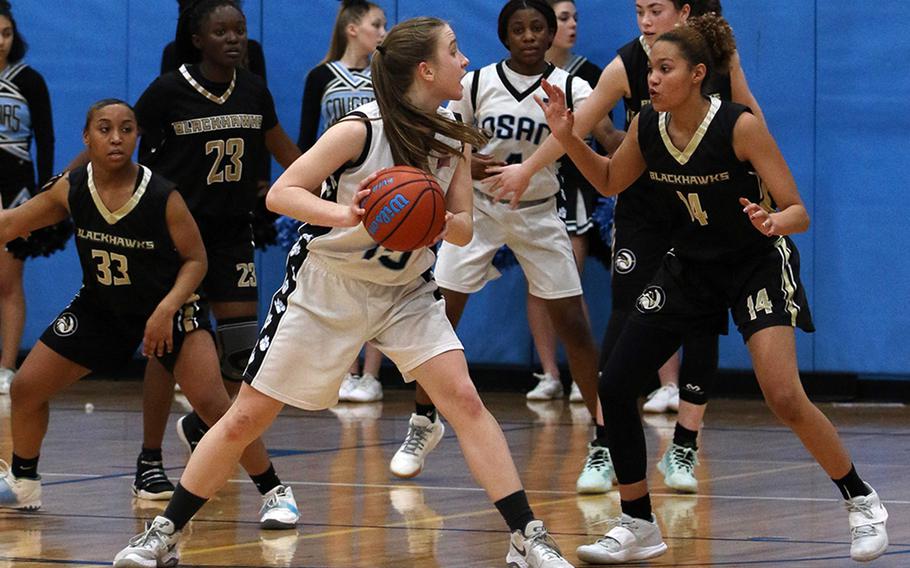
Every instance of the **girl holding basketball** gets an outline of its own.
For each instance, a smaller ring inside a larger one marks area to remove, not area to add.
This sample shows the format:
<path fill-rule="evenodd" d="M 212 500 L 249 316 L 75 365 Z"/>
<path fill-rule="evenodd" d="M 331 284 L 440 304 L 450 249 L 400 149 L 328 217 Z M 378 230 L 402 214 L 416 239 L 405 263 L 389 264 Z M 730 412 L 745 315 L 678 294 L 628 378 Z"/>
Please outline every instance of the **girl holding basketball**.
<path fill-rule="evenodd" d="M 466 247 L 442 243 L 435 273 L 445 298 L 447 315 L 456 327 L 470 294 L 481 290 L 491 275 L 493 255 L 505 244 L 514 252 L 526 276 L 530 293 L 543 300 L 558 337 L 566 347 L 570 369 L 593 417 L 597 411 L 597 351 L 584 310 L 580 277 L 564 222 L 558 217 L 555 196 L 559 189 L 555 166 L 548 167 L 534 176 L 530 189 L 514 211 L 487 191 L 479 180 L 485 177 L 483 161 L 472 167 L 474 178 L 474 237 Z M 544 117 L 531 96 L 539 91 L 543 78 L 565 86 L 576 105 L 585 101 L 592 88 L 583 80 L 575 78 L 545 59 L 557 28 L 555 12 L 545 0 L 512 0 L 503 7 L 498 18 L 498 37 L 511 54 L 507 59 L 467 74 L 461 82 L 466 95 L 449 107 L 467 123 L 492 132 L 493 138 L 479 150 L 491 161 L 517 163 L 534 151 L 549 135 Z M 441 438 L 442 422 L 415 414 L 406 440 L 392 460 L 391 470 L 402 477 L 418 475 L 427 454 Z M 581 492 L 606 492 L 612 485 L 612 474 L 605 445 L 598 442 L 590 446 L 589 457 L 577 483 Z"/>
<path fill-rule="evenodd" d="M 507 561 L 516 566 L 538 568 L 570 568 L 540 521 L 534 519 L 501 429 L 482 403 L 470 379 L 461 345 L 445 315 L 443 304 L 429 270 L 435 260 L 429 248 L 395 253 L 377 246 L 361 223 L 361 202 L 369 193 L 374 171 L 397 164 L 416 166 L 434 176 L 446 192 L 447 222 L 442 234 L 451 245 L 467 245 L 473 234 L 470 147 L 486 142 L 481 132 L 454 119 L 451 112 L 438 108 L 442 101 L 462 98 L 461 80 L 467 63 L 449 26 L 436 18 L 417 18 L 403 22 L 391 30 L 371 62 L 376 99 L 333 126 L 279 178 L 267 196 L 271 209 L 307 222 L 288 257 L 286 281 L 275 294 L 239 394 L 230 411 L 201 439 L 165 512 L 116 556 L 114 566 L 176 565 L 179 531 L 228 479 L 244 447 L 267 429 L 286 403 L 310 411 L 334 406 L 345 369 L 365 341 L 371 341 L 409 377 L 422 384 L 458 433 L 464 455 L 475 478 L 499 509 L 512 532 Z M 319 195 L 324 180 L 329 186 Z"/>
<path fill-rule="evenodd" d="M 744 106 L 708 96 L 715 55 L 720 69 L 735 51 L 732 31 L 723 19 L 709 14 L 696 26 L 682 26 L 659 36 L 651 47 L 648 83 L 651 102 L 633 119 L 623 143 L 611 159 L 595 155 L 573 131 L 573 117 L 558 86 L 544 85 L 550 102 L 539 102 L 555 135 L 586 177 L 606 196 L 624 191 L 644 174 L 673 217 L 672 249 L 666 253 L 658 270 L 636 302 L 637 309 L 627 322 L 603 371 L 600 393 L 609 432 L 608 437 L 619 483 L 622 512 L 620 524 L 595 543 L 578 548 L 579 558 L 591 563 L 608 564 L 657 557 L 667 549 L 652 511 L 646 475 L 645 439 L 636 402 L 640 381 L 652 373 L 681 345 L 684 336 L 717 334 L 726 330 L 729 311 L 749 350 L 756 377 L 771 410 L 792 430 L 838 488 L 845 501 L 852 535 L 851 557 L 864 562 L 882 555 L 889 544 L 885 525 L 888 515 L 877 494 L 858 474 L 834 426 L 807 397 L 800 382 L 796 356 L 794 327 L 814 331 L 806 295 L 799 278 L 799 254 L 789 236 L 809 228 L 809 217 L 788 167 L 766 126 Z"/>

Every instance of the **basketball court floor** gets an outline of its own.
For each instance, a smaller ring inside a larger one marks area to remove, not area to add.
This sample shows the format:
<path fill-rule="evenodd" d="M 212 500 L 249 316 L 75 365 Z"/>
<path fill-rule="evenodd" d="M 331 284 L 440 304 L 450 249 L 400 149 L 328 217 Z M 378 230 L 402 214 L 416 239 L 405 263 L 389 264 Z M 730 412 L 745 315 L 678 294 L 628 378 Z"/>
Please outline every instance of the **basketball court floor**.
<path fill-rule="evenodd" d="M 453 432 L 449 431 L 418 478 L 405 482 L 388 474 L 388 462 L 405 434 L 413 396 L 406 390 L 388 390 L 382 403 L 343 406 L 315 414 L 287 408 L 265 437 L 280 476 L 293 487 L 303 517 L 296 531 L 259 531 L 257 520 L 260 499 L 251 482 L 240 471 L 221 494 L 206 505 L 185 532 L 181 547 L 182 566 L 348 568 L 483 568 L 504 566 L 509 536 L 499 515 L 470 477 Z M 654 506 L 670 551 L 645 566 L 820 567 L 858 566 L 849 559 L 849 529 L 839 493 L 790 432 L 779 425 L 759 401 L 713 400 L 700 441 L 699 494 L 681 495 L 667 489 L 653 466 L 673 435 L 673 415 L 646 418 Z M 134 500 L 129 490 L 141 439 L 140 386 L 138 382 L 85 381 L 52 402 L 50 429 L 42 451 L 40 470 L 44 481 L 43 508 L 35 514 L 0 510 L 0 568 L 106 566 L 144 522 L 163 510 L 165 504 Z M 573 549 L 604 534 L 619 511 L 617 491 L 599 496 L 577 496 L 573 486 L 583 461 L 590 432 L 584 407 L 563 401 L 530 405 L 518 393 L 484 393 L 484 400 L 502 425 L 536 513 L 545 520 L 571 562 L 579 564 Z M 910 567 L 910 413 L 903 405 L 822 405 L 850 447 L 859 472 L 877 488 L 889 511 L 890 551 L 871 566 Z M 183 410 L 175 401 L 165 447 L 165 465 L 176 482 L 186 459 L 172 427 Z M 10 457 L 9 397 L 0 397 L 0 456 Z"/>

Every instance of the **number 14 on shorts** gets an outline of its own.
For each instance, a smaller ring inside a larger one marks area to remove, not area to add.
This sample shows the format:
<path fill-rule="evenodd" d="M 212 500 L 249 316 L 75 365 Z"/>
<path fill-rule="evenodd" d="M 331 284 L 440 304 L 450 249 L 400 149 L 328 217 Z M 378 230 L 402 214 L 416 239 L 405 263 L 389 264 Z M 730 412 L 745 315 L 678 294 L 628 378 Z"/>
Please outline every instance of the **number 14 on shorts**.
<path fill-rule="evenodd" d="M 768 295 L 766 288 L 762 288 L 753 296 L 747 296 L 747 306 L 751 320 L 753 321 L 757 319 L 757 312 L 762 311 L 770 315 L 773 311 L 772 303 Z"/>

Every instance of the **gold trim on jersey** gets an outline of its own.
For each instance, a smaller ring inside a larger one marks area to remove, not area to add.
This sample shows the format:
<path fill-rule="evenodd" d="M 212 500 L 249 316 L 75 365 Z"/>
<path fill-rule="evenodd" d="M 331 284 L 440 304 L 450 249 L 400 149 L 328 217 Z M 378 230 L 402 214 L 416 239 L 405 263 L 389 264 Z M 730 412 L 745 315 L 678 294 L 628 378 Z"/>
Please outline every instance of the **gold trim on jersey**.
<path fill-rule="evenodd" d="M 800 308 L 793 300 L 796 292 L 796 285 L 795 280 L 790 263 L 791 251 L 784 237 L 779 237 L 775 242 L 775 247 L 778 251 L 781 257 L 781 289 L 784 294 L 785 308 L 790 314 L 791 318 L 791 325 L 795 327 Z"/>
<path fill-rule="evenodd" d="M 649 45 L 647 43 L 643 34 L 639 36 L 639 41 L 647 57 L 650 59 L 650 53 L 651 49 Z"/>
<path fill-rule="evenodd" d="M 126 216 L 137 206 L 145 191 L 149 183 L 152 173 L 150 169 L 144 166 L 139 165 L 143 172 L 142 179 L 135 191 L 128 201 L 115 212 L 111 212 L 103 202 L 94 183 L 92 165 L 90 162 L 87 166 L 87 182 L 90 194 L 98 211 L 108 224 L 113 225 Z"/>
<path fill-rule="evenodd" d="M 216 96 L 209 91 L 198 82 L 188 71 L 186 64 L 180 66 L 179 70 L 182 75 L 198 93 L 215 103 L 220 105 L 225 103 L 231 95 L 236 85 L 236 70 L 234 70 L 232 79 L 226 91 L 220 96 Z"/>
<path fill-rule="evenodd" d="M 667 129 L 670 117 L 669 113 L 663 112 L 659 113 L 658 124 L 660 135 L 667 150 L 676 161 L 681 165 L 685 165 L 691 158 L 706 133 L 709 126 L 721 105 L 720 99 L 710 98 L 710 106 L 704 118 L 686 147 L 682 152 L 673 143 Z"/>

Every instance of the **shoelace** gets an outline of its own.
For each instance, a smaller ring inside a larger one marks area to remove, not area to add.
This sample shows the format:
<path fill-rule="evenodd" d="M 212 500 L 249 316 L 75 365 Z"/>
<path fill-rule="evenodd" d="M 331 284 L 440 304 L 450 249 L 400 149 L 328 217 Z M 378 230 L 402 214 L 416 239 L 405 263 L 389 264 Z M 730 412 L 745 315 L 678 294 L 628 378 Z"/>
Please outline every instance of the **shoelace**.
<path fill-rule="evenodd" d="M 0 479 L 8 477 L 12 477 L 11 466 L 4 460 L 0 459 Z"/>
<path fill-rule="evenodd" d="M 611 460 L 607 448 L 598 448 L 589 452 L 584 469 L 589 470 L 594 470 L 599 472 L 608 469 L 611 465 Z"/>
<path fill-rule="evenodd" d="M 159 461 L 159 464 L 145 471 L 140 474 L 140 485 L 145 487 L 159 483 L 170 483 L 170 482 L 162 466 Z"/>
<path fill-rule="evenodd" d="M 535 549 L 539 549 L 542 560 L 554 560 L 563 558 L 561 551 L 555 541 L 549 535 L 547 531 L 544 529 L 537 532 L 529 538 L 528 550 Z"/>
<path fill-rule="evenodd" d="M 422 450 L 425 446 L 426 440 L 430 433 L 430 427 L 415 426 L 410 428 L 407 436 L 400 451 L 413 455 L 417 455 L 418 451 Z"/>
<path fill-rule="evenodd" d="M 846 505 L 847 510 L 851 513 L 856 512 L 861 514 L 868 519 L 872 520 L 874 517 L 871 504 L 868 502 L 859 503 L 855 502 L 847 502 Z M 876 536 L 877 532 L 873 524 L 870 524 L 851 527 L 851 532 L 854 537 Z"/>
<path fill-rule="evenodd" d="M 160 527 L 153 522 L 151 522 L 146 524 L 146 529 L 144 532 L 133 537 L 129 541 L 130 546 L 136 546 L 151 547 L 156 540 L 164 546 L 167 546 L 163 537 Z"/>
<path fill-rule="evenodd" d="M 674 445 L 671 449 L 671 457 L 670 464 L 676 469 L 684 470 L 688 473 L 693 474 L 697 459 L 695 450 L 682 446 Z"/>
<path fill-rule="evenodd" d="M 273 507 L 280 506 L 280 499 L 287 496 L 287 488 L 284 486 L 280 486 L 263 504 L 260 510 L 260 513 L 264 512 L 269 509 Z"/>

